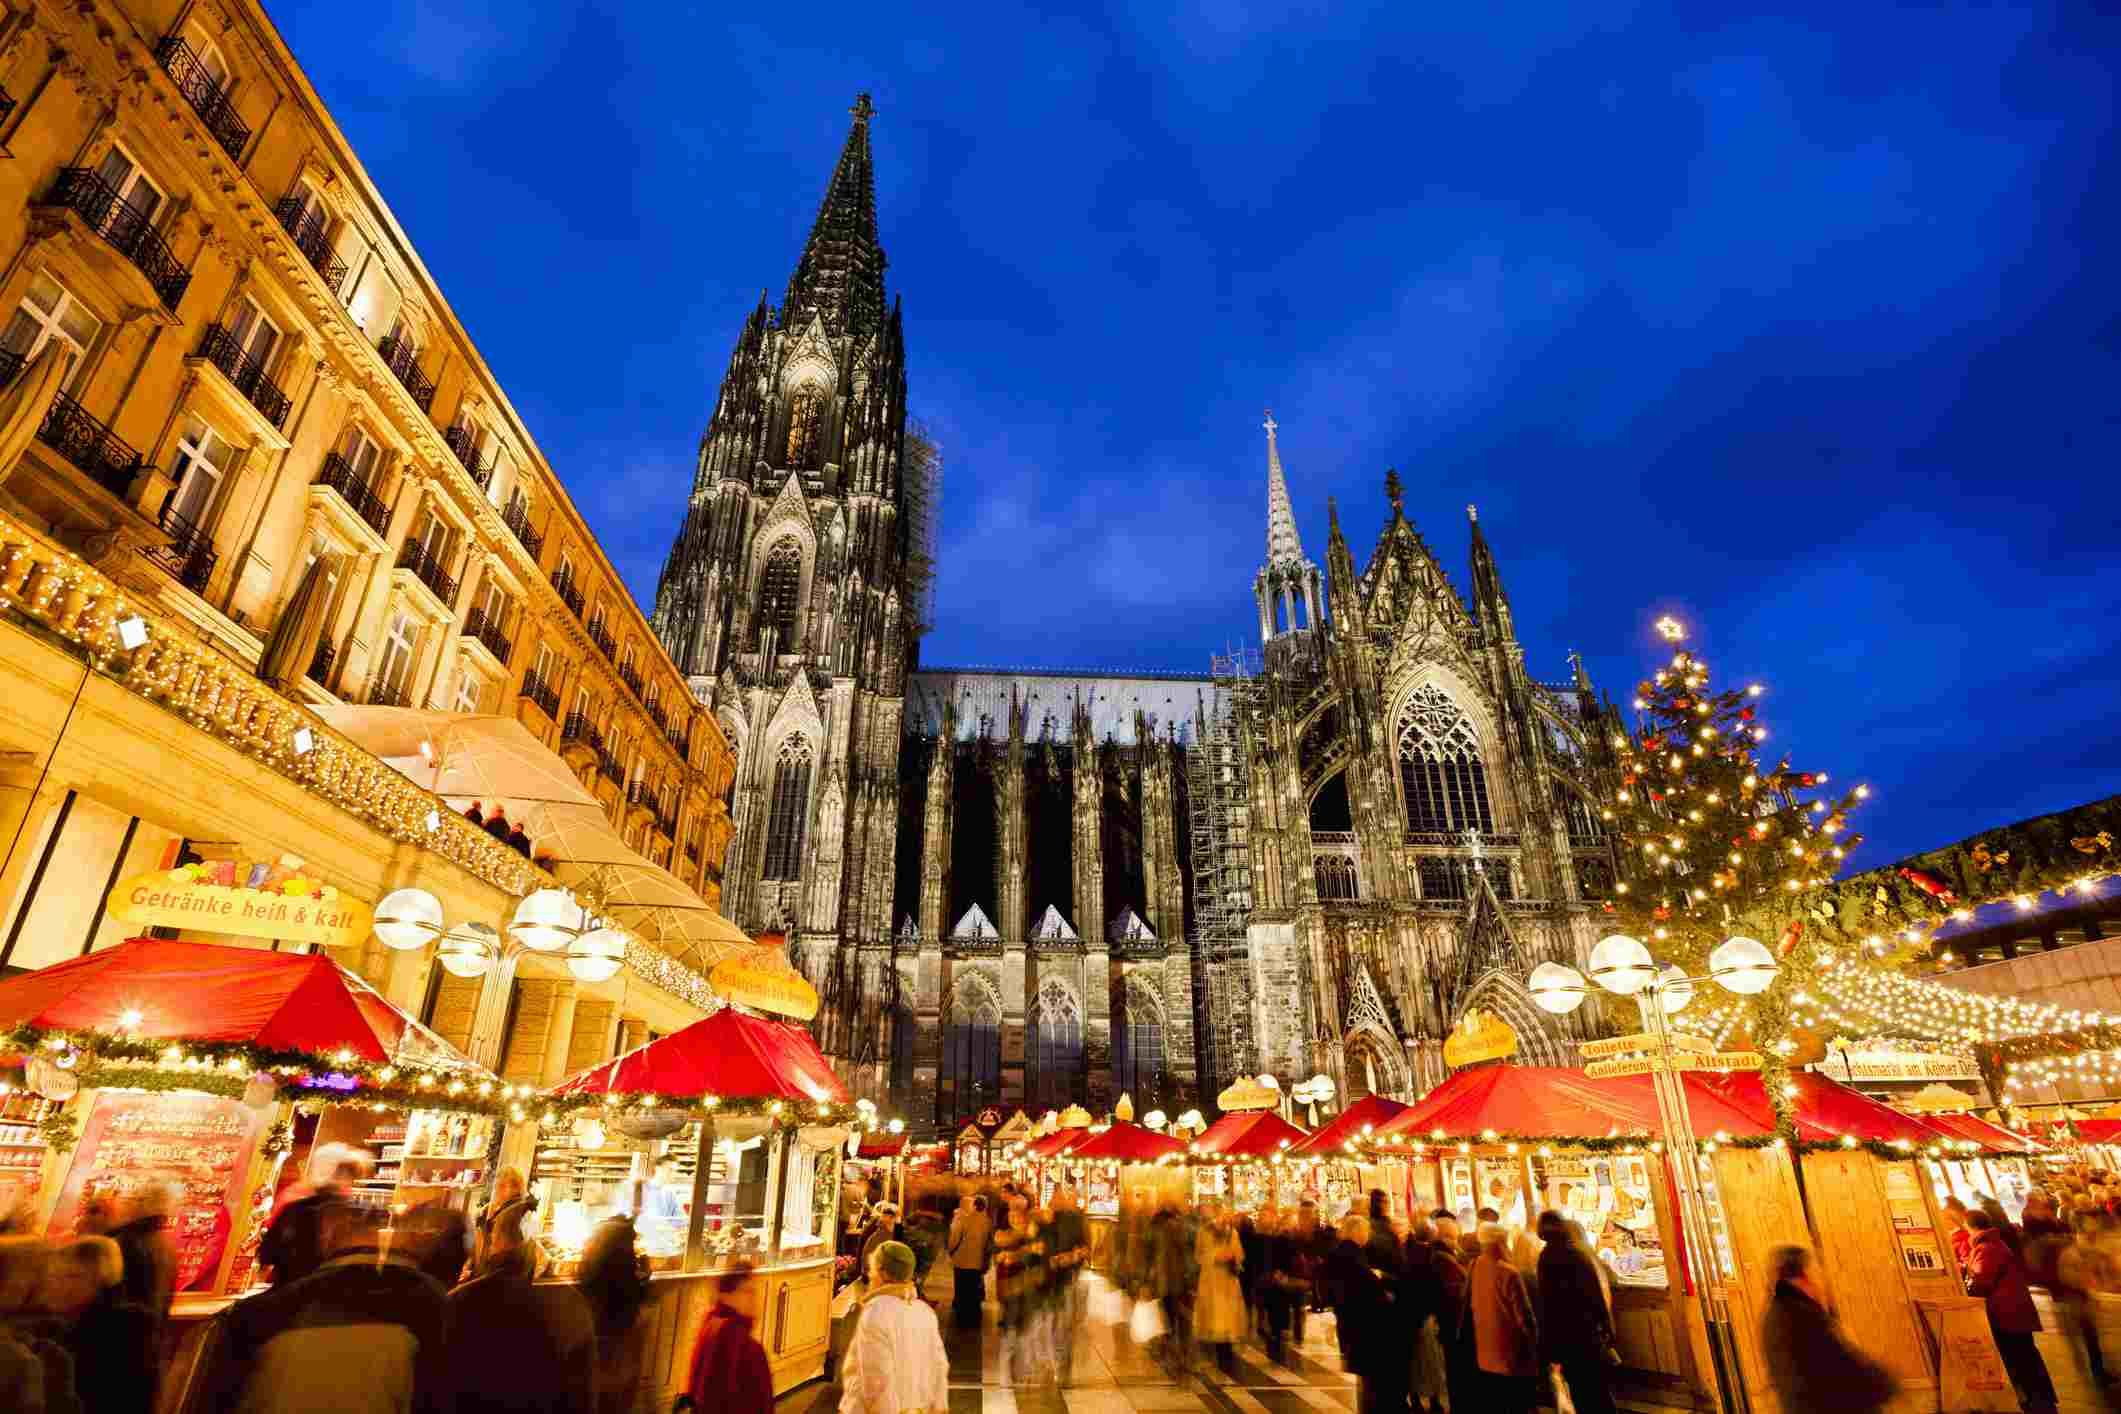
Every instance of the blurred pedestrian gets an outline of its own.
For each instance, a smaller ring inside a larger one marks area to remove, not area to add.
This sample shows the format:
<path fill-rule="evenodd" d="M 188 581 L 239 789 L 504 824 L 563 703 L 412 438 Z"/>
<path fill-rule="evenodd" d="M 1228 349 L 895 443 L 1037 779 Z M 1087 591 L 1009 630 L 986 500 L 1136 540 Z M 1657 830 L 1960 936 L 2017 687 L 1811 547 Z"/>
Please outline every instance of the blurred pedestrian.
<path fill-rule="evenodd" d="M 1404 1407 L 1406 1360 L 1393 1326 L 1390 1294 L 1367 1258 L 1373 1230 L 1369 1219 L 1353 1212 L 1338 1225 L 1339 1240 L 1327 1265 L 1327 1282 L 1333 1294 L 1337 1330 L 1344 1368 L 1360 1380 L 1360 1414 L 1396 1414 Z"/>
<path fill-rule="evenodd" d="M 460 1414 L 594 1414 L 597 1355 L 594 1317 L 578 1287 L 562 1283 L 535 1284 L 536 1259 L 522 1226 L 530 1207 L 520 1200 L 503 1207 L 489 1222 L 484 1271 L 447 1295 L 448 1327 L 436 1406 Z"/>
<path fill-rule="evenodd" d="M 988 1262 L 992 1226 L 987 1213 L 987 1199 L 982 1195 L 966 1195 L 960 1198 L 959 1210 L 953 1217 L 946 1241 L 953 1268 L 953 1322 L 960 1329 L 975 1329 L 980 1325 L 984 1300 L 984 1275 Z"/>
<path fill-rule="evenodd" d="M 324 1260 L 311 1274 L 234 1304 L 221 1315 L 225 1336 L 199 1382 L 202 1394 L 193 1408 L 248 1414 L 311 1414 L 320 1407 L 319 1391 L 330 1390 L 330 1408 L 347 1414 L 428 1409 L 440 1389 L 447 1313 L 443 1289 L 403 1255 L 385 1250 L 382 1209 L 335 1202 L 318 1211 L 317 1234 Z"/>
<path fill-rule="evenodd" d="M 1996 1346 L 2027 1414 L 2054 1414 L 2058 1401 L 2051 1378 L 2033 1337 L 2042 1325 L 2031 1295 L 2023 1263 L 1985 1207 L 1967 1215 L 1971 1238 L 1966 1269 L 1968 1294 L 1983 1297 Z"/>
<path fill-rule="evenodd" d="M 1510 1259 L 1510 1235 L 1497 1222 L 1482 1225 L 1478 1234 L 1480 1254 L 1469 1277 L 1470 1303 L 1477 1363 L 1486 1396 L 1481 1406 L 1501 1414 L 1531 1414 L 1538 1394 L 1539 1334 L 1525 1279 Z"/>
<path fill-rule="evenodd" d="M 121 1249 L 107 1236 L 74 1239 L 53 1249 L 45 1265 L 41 1304 L 57 1323 L 46 1328 L 72 1359 L 75 1394 L 83 1414 L 148 1414 L 154 1407 L 159 1374 L 158 1332 L 152 1312 L 125 1296 Z"/>
<path fill-rule="evenodd" d="M 483 1273 L 488 1264 L 492 1227 L 497 1218 L 513 1205 L 522 1205 L 525 1210 L 535 1210 L 536 1198 L 527 1195 L 527 1186 L 523 1172 L 518 1168 L 506 1165 L 497 1172 L 489 1200 L 481 1209 L 475 1221 L 474 1245 L 471 1276 Z M 529 1249 L 534 1265 L 542 1265 L 536 1245 L 532 1240 Z"/>
<path fill-rule="evenodd" d="M 900 1240 L 900 1211 L 895 1203 L 883 1202 L 876 1205 L 872 1211 L 872 1220 L 859 1256 L 860 1270 L 865 1278 L 870 1270 L 872 1256 L 886 1242 Z"/>
<path fill-rule="evenodd" d="M 639 1312 L 651 1293 L 647 1263 L 637 1250 L 637 1235 L 632 1217 L 621 1213 L 603 1220 L 591 1231 L 578 1264 L 576 1282 L 593 1318 L 597 1351 L 596 1372 L 597 1406 L 601 1414 L 622 1414 L 631 1406 L 641 1367 L 641 1350 L 634 1336 Z"/>
<path fill-rule="evenodd" d="M 158 1335 L 169 1314 L 176 1284 L 176 1252 L 167 1230 L 180 1198 L 179 1186 L 165 1178 L 153 1178 L 136 1190 L 124 1208 L 124 1220 L 106 1234 L 119 1246 L 123 1267 L 122 1281 L 124 1298 L 146 1310 L 155 1321 Z"/>
<path fill-rule="evenodd" d="M 1194 1290 L 1194 1244 L 1175 1200 L 1165 1199 L 1150 1222 L 1150 1278 L 1148 1293 L 1161 1307 L 1166 1331 L 1155 1354 L 1168 1373 L 1178 1378 L 1191 1369 L 1191 1306 Z"/>
<path fill-rule="evenodd" d="M 949 1409 L 948 1363 L 935 1310 L 922 1301 L 912 1285 L 916 1264 L 912 1250 L 902 1242 L 886 1241 L 870 1257 L 869 1290 L 843 1368 L 840 1414 L 918 1414 Z"/>
<path fill-rule="evenodd" d="M 1578 1414 L 1616 1414 L 1609 1384 L 1609 1371 L 1614 1363 L 1612 1321 L 1594 1261 L 1577 1242 L 1568 1222 L 1555 1210 L 1541 1212 L 1535 1227 L 1544 1246 L 1536 1266 L 1536 1310 L 1541 1362 L 1558 1369 Z"/>
<path fill-rule="evenodd" d="M 764 1350 L 753 1334 L 761 1297 L 754 1266 L 748 1259 L 739 1258 L 713 1278 L 714 1302 L 702 1326 L 694 1351 L 686 1396 L 678 1402 L 681 1408 L 688 1400 L 697 1414 L 774 1414 L 775 1405 L 771 1371 Z"/>
<path fill-rule="evenodd" d="M 1808 1248 L 1784 1245 L 1770 1252 L 1769 1265 L 1773 1285 L 1761 1329 L 1761 1357 L 1782 1409 L 1807 1414 L 1871 1414 L 1887 1405 L 1899 1391 L 1891 1374 L 1847 1341 L 1829 1307 L 1827 1295 Z"/>
<path fill-rule="evenodd" d="M 443 1197 L 435 1197 L 412 1208 L 397 1223 L 394 1244 L 404 1244 L 408 1254 L 418 1267 L 447 1291 L 463 1277 L 471 1252 L 470 1222 L 458 1208 Z"/>
<path fill-rule="evenodd" d="M 35 1316 L 51 1252 L 44 1239 L 30 1236 L 0 1237 L 0 1391 L 12 1391 L 10 1408 L 25 1414 L 70 1414 L 78 1409 L 72 1354 L 40 1324 Z"/>
<path fill-rule="evenodd" d="M 1438 1319 L 1445 1303 L 1445 1288 L 1435 1252 L 1435 1227 L 1433 1218 L 1416 1216 L 1410 1223 L 1403 1249 L 1402 1274 L 1399 1292 L 1399 1321 L 1410 1336 L 1408 1387 L 1414 1414 L 1441 1414 L 1448 1394 L 1448 1375 Z"/>
<path fill-rule="evenodd" d="M 1061 1188 L 1054 1193 L 1046 1246 L 1050 1274 L 1051 1346 L 1057 1383 L 1064 1389 L 1072 1385 L 1074 1346 L 1082 1321 L 1086 1290 L 1080 1276 L 1090 1257 L 1090 1232 L 1071 1189 Z"/>
<path fill-rule="evenodd" d="M 1212 1348 L 1218 1365 L 1225 1373 L 1235 1372 L 1234 1345 L 1248 1335 L 1247 1314 L 1241 1287 L 1243 1252 L 1233 1216 L 1228 1211 L 1212 1211 L 1201 1224 L 1196 1241 L 1196 1264 L 1199 1273 L 1195 1299 L 1193 1332 L 1196 1343 Z"/>
<path fill-rule="evenodd" d="M 320 1146 L 311 1154 L 308 1191 L 286 1204 L 271 1219 L 261 1239 L 256 1258 L 258 1265 L 271 1271 L 274 1286 L 297 1281 L 317 1270 L 325 1260 L 323 1229 L 325 1212 L 348 1201 L 353 1185 L 367 1178 L 374 1170 L 373 1156 L 364 1150 L 337 1143 Z"/>
<path fill-rule="evenodd" d="M 1436 1238 L 1431 1248 L 1431 1265 L 1438 1283 L 1437 1333 L 1444 1360 L 1449 1407 L 1454 1411 L 1471 1411 L 1478 1403 L 1480 1378 L 1470 1311 L 1470 1275 L 1459 1249 L 1461 1236 L 1457 1219 L 1441 1207 L 1431 1216 Z"/>

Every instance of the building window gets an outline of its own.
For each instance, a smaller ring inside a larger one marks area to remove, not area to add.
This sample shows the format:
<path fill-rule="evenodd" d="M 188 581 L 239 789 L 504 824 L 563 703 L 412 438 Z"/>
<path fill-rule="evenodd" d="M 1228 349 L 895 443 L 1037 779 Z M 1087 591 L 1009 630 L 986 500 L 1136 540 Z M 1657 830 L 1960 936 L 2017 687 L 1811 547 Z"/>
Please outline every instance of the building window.
<path fill-rule="evenodd" d="M 1033 1023 L 1028 1075 L 1030 1098 L 1035 1109 L 1058 1108 L 1072 1101 L 1083 1065 L 1083 1035 L 1080 1006 L 1066 987 L 1057 980 L 1048 980 L 1039 992 Z"/>
<path fill-rule="evenodd" d="M 1137 987 L 1127 987 L 1124 1016 L 1115 1030 L 1115 1082 L 1120 1092 L 1134 1097 L 1138 1106 L 1161 1093 L 1165 1065 L 1161 1015 L 1154 1002 Z"/>
<path fill-rule="evenodd" d="M 913 1085 L 916 1020 L 911 1008 L 901 1001 L 891 1009 L 892 1029 L 890 1051 L 890 1082 L 892 1090 L 900 1095 L 910 1093 Z"/>
<path fill-rule="evenodd" d="M 1351 857 L 1340 854 L 1316 854 L 1314 858 L 1314 871 L 1317 896 L 1321 901 L 1352 900 L 1359 898 L 1356 861 Z"/>
<path fill-rule="evenodd" d="M 558 659 L 549 644 L 540 643 L 534 657 L 533 671 L 540 686 L 549 690 L 556 689 L 559 669 Z"/>
<path fill-rule="evenodd" d="M 1581 796 L 1567 786 L 1557 785 L 1555 789 L 1557 804 L 1563 816 L 1571 842 L 1602 842 L 1604 832 L 1601 822 Z"/>
<path fill-rule="evenodd" d="M 1426 685 L 1412 693 L 1399 715 L 1398 752 L 1408 831 L 1458 834 L 1470 829 L 1492 834 L 1494 825 L 1478 738 L 1464 712 L 1434 685 Z"/>
<path fill-rule="evenodd" d="M 800 594 L 801 550 L 798 541 L 792 535 L 778 540 L 769 554 L 761 580 L 759 625 L 761 629 L 772 628 L 778 630 L 779 652 L 794 651 Z"/>
<path fill-rule="evenodd" d="M 419 629 L 412 615 L 404 610 L 393 610 L 390 615 L 381 662 L 370 701 L 381 704 L 406 705 L 418 645 Z"/>
<path fill-rule="evenodd" d="M 814 388 L 796 392 L 790 399 L 788 433 L 785 449 L 785 467 L 792 470 L 811 469 L 821 460 L 823 448 L 823 419 L 827 399 L 823 393 Z"/>
<path fill-rule="evenodd" d="M 253 299 L 245 297 L 240 300 L 228 323 L 231 339 L 243 358 L 262 375 L 270 377 L 271 361 L 280 341 L 280 331 Z M 239 362 L 237 366 L 241 371 L 245 367 Z"/>
<path fill-rule="evenodd" d="M 999 1098 L 1000 1053 L 1000 1012 L 990 999 L 982 998 L 968 1007 L 961 994 L 945 1036 L 943 1090 L 952 1098 L 958 1115 L 970 1115 L 983 1104 Z"/>
<path fill-rule="evenodd" d="M 467 664 L 461 667 L 452 710 L 459 713 L 472 714 L 483 712 L 486 686 L 477 673 Z"/>
<path fill-rule="evenodd" d="M 1579 898 L 1586 900 L 1602 900 L 1612 897 L 1614 890 L 1614 872 L 1610 860 L 1597 856 L 1575 856 L 1573 860 Z"/>
<path fill-rule="evenodd" d="M 504 583 L 495 574 L 489 573 L 483 578 L 479 592 L 475 599 L 474 610 L 480 615 L 482 626 L 505 636 L 512 613 L 513 602 Z M 550 650 L 541 645 L 538 663 L 540 681 L 546 681 L 545 673 Z"/>
<path fill-rule="evenodd" d="M 812 760 L 808 739 L 799 735 L 789 738 L 782 746 L 775 767 L 770 796 L 763 879 L 790 880 L 800 878 Z"/>
<path fill-rule="evenodd" d="M 68 370 L 66 384 L 70 388 L 78 384 L 86 355 L 100 333 L 102 325 L 72 295 L 48 275 L 40 272 L 32 275 L 26 293 L 0 337 L 0 348 L 28 363 L 52 340 L 58 340 L 64 349 Z"/>
<path fill-rule="evenodd" d="M 1425 900 L 1443 900 L 1460 901 L 1467 897 L 1465 873 L 1459 860 L 1425 855 L 1417 861 L 1417 869 L 1420 897 Z"/>
<path fill-rule="evenodd" d="M 165 511 L 182 527 L 197 528 L 205 526 L 219 489 L 233 461 L 233 450 L 215 431 L 195 415 L 184 416 L 170 473 L 175 486 Z"/>
<path fill-rule="evenodd" d="M 349 426 L 342 442 L 341 456 L 363 486 L 374 489 L 381 457 L 377 444 L 358 426 Z"/>
<path fill-rule="evenodd" d="M 114 192 L 128 210 L 113 217 L 111 235 L 114 241 L 122 241 L 153 221 L 165 198 L 163 193 L 144 173 L 136 162 L 120 147 L 114 145 L 98 166 L 97 177 Z"/>

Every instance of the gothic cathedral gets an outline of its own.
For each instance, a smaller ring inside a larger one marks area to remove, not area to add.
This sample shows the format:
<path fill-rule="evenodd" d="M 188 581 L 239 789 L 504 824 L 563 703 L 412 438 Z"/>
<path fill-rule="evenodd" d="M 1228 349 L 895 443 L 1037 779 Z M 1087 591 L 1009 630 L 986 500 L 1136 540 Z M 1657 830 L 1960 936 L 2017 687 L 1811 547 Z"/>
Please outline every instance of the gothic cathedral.
<path fill-rule="evenodd" d="M 820 989 L 819 1040 L 857 1088 L 918 1122 L 950 1127 L 987 1105 L 1098 1108 L 1129 1092 L 1141 1109 L 1204 1106 L 1237 1074 L 1333 1075 L 1344 1093 L 1412 1094 L 1442 1078 L 1445 1035 L 1475 1010 L 1499 1014 L 1517 1032 L 1520 1060 L 1566 1063 L 1572 1034 L 1530 1005 L 1520 980 L 1541 959 L 1582 962 L 1616 866 L 1601 820 L 1619 715 L 1577 668 L 1570 683 L 1539 683 L 1528 674 L 1497 565 L 1471 507 L 1471 600 L 1459 593 L 1405 514 L 1396 475 L 1386 478 L 1392 516 L 1360 571 L 1332 513 L 1324 575 L 1304 553 L 1271 418 L 1266 419 L 1267 559 L 1255 581 L 1262 649 L 1191 671 L 1129 676 L 920 668 L 928 525 L 937 497 L 935 450 L 908 428 L 905 343 L 878 236 L 865 94 L 780 306 L 760 300 L 740 334 L 700 449 L 687 510 L 659 583 L 653 623 L 738 752 L 723 907 L 746 931 L 785 933 L 791 959 Z"/>

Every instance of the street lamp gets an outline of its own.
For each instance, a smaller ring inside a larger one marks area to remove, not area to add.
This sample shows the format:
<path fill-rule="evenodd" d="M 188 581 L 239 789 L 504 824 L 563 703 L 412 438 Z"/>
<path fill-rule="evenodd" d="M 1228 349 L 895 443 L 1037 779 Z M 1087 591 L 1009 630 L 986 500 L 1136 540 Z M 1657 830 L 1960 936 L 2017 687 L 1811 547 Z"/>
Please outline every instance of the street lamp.
<path fill-rule="evenodd" d="M 1607 992 L 1634 997 L 1641 1017 L 1664 1139 L 1678 1197 L 1691 1277 L 1710 1346 L 1721 1405 L 1726 1414 L 1743 1414 L 1748 1405 L 1727 1304 L 1721 1296 L 1698 1153 L 1681 1074 L 1675 1064 L 1668 1019 L 1690 1004 L 1698 984 L 1709 980 L 1737 995 L 1759 994 L 1773 982 L 1779 965 L 1759 941 L 1743 936 L 1730 937 L 1710 954 L 1707 977 L 1691 977 L 1673 963 L 1659 968 L 1642 942 L 1617 933 L 1601 940 L 1589 953 L 1589 979 Z M 1536 1005 L 1555 1015 L 1575 1010 L 1589 993 L 1584 976 L 1565 964 L 1545 962 L 1533 969 L 1525 984 Z"/>

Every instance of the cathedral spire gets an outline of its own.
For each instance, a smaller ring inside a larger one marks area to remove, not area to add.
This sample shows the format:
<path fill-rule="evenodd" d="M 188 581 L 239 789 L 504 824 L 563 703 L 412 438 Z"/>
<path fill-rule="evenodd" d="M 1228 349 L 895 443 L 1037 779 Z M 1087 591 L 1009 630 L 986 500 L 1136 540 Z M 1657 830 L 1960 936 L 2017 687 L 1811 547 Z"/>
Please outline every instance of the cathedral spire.
<path fill-rule="evenodd" d="M 1302 565 L 1305 561 L 1276 439 L 1278 426 L 1268 409 L 1263 426 L 1267 436 L 1268 493 L 1267 564 L 1271 566 Z"/>
<path fill-rule="evenodd" d="M 884 319 L 884 253 L 878 241 L 873 174 L 869 145 L 869 122 L 875 111 L 868 93 L 861 93 L 850 110 L 853 122 L 805 246 L 790 280 L 782 314 L 783 328 L 820 315 L 831 333 L 872 333 Z"/>
<path fill-rule="evenodd" d="M 1489 631 L 1506 639 L 1514 636 L 1509 603 L 1491 552 L 1478 520 L 1477 506 L 1469 504 L 1467 508 L 1471 545 L 1471 576 L 1475 611 Z"/>

